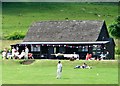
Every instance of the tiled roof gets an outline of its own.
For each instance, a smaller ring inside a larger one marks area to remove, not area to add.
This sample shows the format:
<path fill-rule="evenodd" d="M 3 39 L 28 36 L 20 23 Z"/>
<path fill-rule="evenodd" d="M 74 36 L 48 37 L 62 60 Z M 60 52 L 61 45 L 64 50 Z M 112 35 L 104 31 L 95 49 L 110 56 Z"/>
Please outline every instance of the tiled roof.
<path fill-rule="evenodd" d="M 104 21 L 97 21 L 87 20 L 83 21 L 79 20 L 66 20 L 62 21 L 43 21 L 37 22 L 33 24 L 32 25 L 28 31 L 25 38 L 24 38 L 23 42 L 89 42 L 96 41 L 99 35 L 103 25 Z"/>

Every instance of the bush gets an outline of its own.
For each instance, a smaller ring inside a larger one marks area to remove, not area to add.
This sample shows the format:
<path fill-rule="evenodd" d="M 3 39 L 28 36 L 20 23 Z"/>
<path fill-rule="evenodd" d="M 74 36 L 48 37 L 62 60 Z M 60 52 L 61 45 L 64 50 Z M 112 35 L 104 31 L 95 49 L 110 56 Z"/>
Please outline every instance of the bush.
<path fill-rule="evenodd" d="M 117 17 L 114 24 L 112 24 L 109 26 L 109 30 L 110 34 L 116 38 L 120 38 L 120 15 L 118 16 Z"/>
<path fill-rule="evenodd" d="M 2 54 L 3 50 L 0 50 L 0 54 Z"/>
<path fill-rule="evenodd" d="M 20 31 L 18 32 L 14 32 L 6 36 L 4 36 L 4 39 L 11 40 L 15 40 L 22 39 L 26 36 Z"/>
<path fill-rule="evenodd" d="M 115 53 L 120 55 L 120 48 L 116 49 L 116 52 Z"/>

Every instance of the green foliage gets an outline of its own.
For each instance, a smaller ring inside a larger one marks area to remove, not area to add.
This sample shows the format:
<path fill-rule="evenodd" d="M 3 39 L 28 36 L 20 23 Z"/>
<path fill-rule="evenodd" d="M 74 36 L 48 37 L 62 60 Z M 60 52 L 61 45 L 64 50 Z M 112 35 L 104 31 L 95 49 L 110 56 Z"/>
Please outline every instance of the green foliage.
<path fill-rule="evenodd" d="M 109 30 L 110 34 L 116 38 L 120 38 L 120 14 L 116 19 L 114 24 L 113 24 L 109 26 Z"/>
<path fill-rule="evenodd" d="M 0 50 L 0 54 L 2 54 L 3 50 Z"/>
<path fill-rule="evenodd" d="M 23 39 L 25 36 L 25 34 L 24 34 L 20 31 L 16 32 L 14 32 L 6 36 L 4 36 L 4 39 L 10 40 L 14 40 Z"/>
<path fill-rule="evenodd" d="M 116 49 L 115 53 L 119 55 L 120 55 L 120 48 Z"/>
<path fill-rule="evenodd" d="M 108 26 L 112 21 L 114 21 L 114 17 L 118 15 L 118 5 L 113 3 L 83 3 L 79 2 L 75 3 L 62 3 L 48 2 L 42 3 L 44 2 L 36 2 L 32 3 L 26 2 L 21 3 L 19 2 L 14 3 L 4 2 L 2 5 L 2 27 L 3 35 L 9 35 L 7 34 L 13 32 L 17 30 L 18 31 L 20 30 L 25 33 L 29 30 L 28 29 L 32 23 L 39 21 L 57 20 L 65 20 L 67 17 L 70 20 L 105 20 Z M 11 21 L 12 20 L 14 21 Z"/>
<path fill-rule="evenodd" d="M 119 25 L 120 23 L 120 14 L 118 17 L 117 15 L 116 21 Z"/>

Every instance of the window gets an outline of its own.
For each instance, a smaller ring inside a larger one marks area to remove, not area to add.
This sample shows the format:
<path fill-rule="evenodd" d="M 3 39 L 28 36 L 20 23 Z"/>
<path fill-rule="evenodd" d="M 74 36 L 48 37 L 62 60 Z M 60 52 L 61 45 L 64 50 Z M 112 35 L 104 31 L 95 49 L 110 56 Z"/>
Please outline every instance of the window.
<path fill-rule="evenodd" d="M 99 55 L 101 52 L 101 45 L 93 45 L 93 50 L 94 54 L 95 54 Z"/>
<path fill-rule="evenodd" d="M 31 45 L 31 51 L 34 52 L 36 51 L 37 52 L 41 51 L 40 50 L 40 45 Z"/>
<path fill-rule="evenodd" d="M 88 46 L 80 46 L 78 50 L 80 52 L 88 52 Z"/>
<path fill-rule="evenodd" d="M 83 46 L 82 50 L 83 52 L 87 52 L 88 50 L 88 46 Z"/>

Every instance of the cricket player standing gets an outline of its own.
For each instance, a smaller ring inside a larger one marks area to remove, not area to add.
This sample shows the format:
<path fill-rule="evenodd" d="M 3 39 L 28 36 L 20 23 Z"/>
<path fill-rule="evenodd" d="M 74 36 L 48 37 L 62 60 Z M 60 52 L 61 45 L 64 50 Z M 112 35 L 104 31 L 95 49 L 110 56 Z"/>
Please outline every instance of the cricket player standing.
<path fill-rule="evenodd" d="M 61 61 L 59 61 L 57 67 L 57 77 L 55 78 L 60 79 L 61 77 L 62 69 L 62 65 Z"/>

